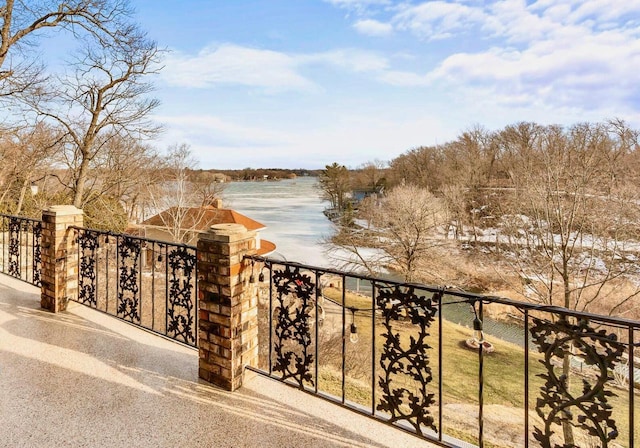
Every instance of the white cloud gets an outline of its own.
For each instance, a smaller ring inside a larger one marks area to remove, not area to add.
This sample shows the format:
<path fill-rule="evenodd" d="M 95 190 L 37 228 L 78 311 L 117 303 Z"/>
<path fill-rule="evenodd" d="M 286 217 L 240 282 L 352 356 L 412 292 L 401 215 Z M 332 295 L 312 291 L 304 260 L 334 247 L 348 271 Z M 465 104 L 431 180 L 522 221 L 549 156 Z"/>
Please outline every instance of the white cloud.
<path fill-rule="evenodd" d="M 349 10 L 354 11 L 358 13 L 363 13 L 372 7 L 389 5 L 393 3 L 391 0 L 326 0 L 324 1 L 338 7 Z"/>
<path fill-rule="evenodd" d="M 370 19 L 357 20 L 354 24 L 354 28 L 360 33 L 365 35 L 374 36 L 387 36 L 393 32 L 393 28 L 392 24 L 380 22 L 376 20 Z"/>
<path fill-rule="evenodd" d="M 216 47 L 207 47 L 194 56 L 186 55 L 178 52 L 170 55 L 163 71 L 163 78 L 169 85 L 196 88 L 208 88 L 220 85 L 240 85 L 259 88 L 269 92 L 278 92 L 294 90 L 316 91 L 320 88 L 311 80 L 300 74 L 300 70 L 308 65 L 323 65 L 358 73 L 381 71 L 388 67 L 388 60 L 373 52 L 355 49 L 339 49 L 319 53 L 299 54 L 249 48 L 230 44 L 224 44 Z"/>
<path fill-rule="evenodd" d="M 229 148 L 242 147 L 252 147 L 259 148 L 281 146 L 287 146 L 291 144 L 291 135 L 285 132 L 280 132 L 270 128 L 240 124 L 217 116 L 213 116 L 204 113 L 195 115 L 155 115 L 154 120 L 167 126 L 170 131 L 162 139 L 168 144 L 179 142 L 185 142 L 192 145 L 207 142 L 212 146 Z"/>
<path fill-rule="evenodd" d="M 567 11 L 562 11 L 556 8 L 553 12 L 551 16 L 540 15 L 532 13 L 525 3 L 520 1 L 513 2 L 504 0 L 493 3 L 487 7 L 486 19 L 482 25 L 482 30 L 486 33 L 484 37 L 489 38 L 497 37 L 506 39 L 506 43 L 525 43 L 544 38 L 557 29 L 560 25 L 558 20 L 562 20 L 562 14 L 566 15 Z"/>
<path fill-rule="evenodd" d="M 619 1 L 613 0 L 538 0 L 529 6 L 530 10 L 543 12 L 547 14 L 554 11 L 558 8 L 567 11 L 563 19 L 567 23 L 575 23 L 580 22 L 590 17 L 599 22 L 605 22 L 611 20 L 619 19 L 627 15 L 637 14 L 640 10 L 640 2 L 637 0 Z"/>
<path fill-rule="evenodd" d="M 458 34 L 473 38 L 480 49 L 473 52 L 439 52 L 440 48 L 432 47 L 442 58 L 424 72 L 392 66 L 374 73 L 377 80 L 391 85 L 406 87 L 444 87 L 460 95 L 469 88 L 485 93 L 487 103 L 543 105 L 547 107 L 608 110 L 612 109 L 629 110 L 640 95 L 637 79 L 640 72 L 640 0 L 622 2 L 614 0 L 539 0 L 532 4 L 522 0 L 501 0 L 490 2 L 436 0 L 414 4 L 398 2 L 394 8 L 385 8 L 391 15 L 387 23 L 392 24 L 395 32 L 404 31 L 428 41 L 447 39 L 451 48 L 456 48 Z M 382 8 L 371 12 L 383 13 Z"/>
<path fill-rule="evenodd" d="M 239 168 L 243 165 L 256 167 L 277 166 L 285 166 L 300 147 L 296 148 L 296 141 L 291 131 L 277 130 L 272 126 L 248 125 L 236 122 L 231 119 L 201 113 L 192 115 L 161 115 L 153 117 L 156 121 L 165 125 L 167 129 L 158 143 L 160 147 L 167 147 L 178 142 L 187 144 L 202 168 Z M 269 163 L 270 158 L 274 159 L 274 164 Z"/>
<path fill-rule="evenodd" d="M 391 70 L 378 74 L 377 79 L 385 83 L 396 86 L 407 87 L 421 87 L 430 85 L 433 77 L 405 71 L 394 70 Z"/>
<path fill-rule="evenodd" d="M 375 5 L 387 5 L 392 2 L 389 0 L 324 0 L 327 2 L 334 5 L 342 7 L 359 7 Z"/>
<path fill-rule="evenodd" d="M 392 23 L 400 30 L 407 30 L 421 37 L 432 40 L 447 38 L 458 32 L 463 32 L 486 19 L 484 11 L 480 8 L 467 6 L 462 4 L 443 1 L 430 1 L 418 5 L 406 6 L 401 6 L 401 11 L 393 16 Z"/>
<path fill-rule="evenodd" d="M 606 107 L 615 103 L 622 109 L 638 96 L 637 75 L 640 71 L 640 40 L 630 40 L 624 33 L 610 32 L 595 35 L 570 28 L 566 28 L 551 39 L 532 42 L 522 50 L 497 47 L 478 53 L 460 53 L 449 56 L 422 79 L 430 81 L 440 80 L 453 85 L 475 86 L 492 90 L 495 102 L 509 102 L 511 97 L 521 98 L 528 97 L 531 102 L 542 102 L 548 105 L 581 107 L 585 109 Z"/>
<path fill-rule="evenodd" d="M 591 29 L 608 29 L 617 21 L 617 28 L 627 27 L 637 32 L 640 28 L 638 17 L 640 13 L 640 0 L 621 1 L 617 0 L 538 0 L 530 4 L 524 0 L 497 0 L 486 2 L 458 0 L 444 0 L 424 1 L 416 3 L 398 1 L 394 2 L 382 0 L 324 0 L 336 6 L 356 10 L 367 15 L 390 15 L 387 21 L 374 20 L 370 17 L 356 20 L 353 26 L 364 34 L 389 33 L 394 30 L 407 31 L 422 38 L 430 40 L 451 38 L 461 34 L 475 34 L 479 29 L 485 33 L 477 35 L 484 39 L 501 36 L 511 42 L 526 42 L 542 38 L 559 27 L 575 25 L 585 26 Z"/>
<path fill-rule="evenodd" d="M 355 49 L 339 49 L 326 52 L 298 56 L 297 59 L 300 65 L 313 64 L 325 64 L 355 72 L 375 72 L 384 70 L 388 68 L 389 64 L 388 60 L 373 52 Z"/>
<path fill-rule="evenodd" d="M 224 168 L 244 166 L 265 167 L 269 166 L 319 168 L 333 161 L 354 167 L 373 159 L 389 160 L 410 148 L 424 144 L 434 144 L 433 138 L 448 139 L 453 138 L 458 130 L 446 125 L 438 116 L 424 115 L 411 117 L 384 118 L 362 112 L 342 114 L 323 126 L 310 125 L 293 130 L 288 123 L 272 124 L 264 127 L 241 124 L 214 116 L 203 115 L 181 116 L 157 116 L 157 120 L 170 126 L 170 131 L 163 139 L 164 147 L 176 142 L 187 143 L 203 168 Z M 305 149 L 302 160 L 301 147 Z"/>
<path fill-rule="evenodd" d="M 248 160 L 247 166 L 291 166 L 303 164 L 291 158 L 304 148 L 305 167 L 322 166 L 332 160 L 352 166 L 376 158 L 385 160 L 413 146 L 432 143 L 428 140 L 434 137 L 444 141 L 469 124 L 480 121 L 487 126 L 497 128 L 516 120 L 563 123 L 588 120 L 595 121 L 614 116 L 637 117 L 640 86 L 637 81 L 640 70 L 640 0 L 621 2 L 610 0 L 539 0 L 531 4 L 523 0 L 465 1 L 398 2 L 394 5 L 387 1 L 325 0 L 336 6 L 363 14 L 352 20 L 354 29 L 365 35 L 381 36 L 395 34 L 384 45 L 403 38 L 418 40 L 402 47 L 403 54 L 347 48 L 301 53 L 257 49 L 228 44 L 208 48 L 193 56 L 177 53 L 167 66 L 166 82 L 197 87 L 235 84 L 271 91 L 311 91 L 321 88 L 328 98 L 333 93 L 329 84 L 320 86 L 317 80 L 330 78 L 322 72 L 328 68 L 342 75 L 348 73 L 406 89 L 408 108 L 398 106 L 405 96 L 399 94 L 395 109 L 386 107 L 386 101 L 394 103 L 396 90 L 381 88 L 379 104 L 385 104 L 380 110 L 361 109 L 351 104 L 341 108 L 342 118 L 322 112 L 323 102 L 316 103 L 314 118 L 327 121 L 300 120 L 294 111 L 290 120 L 276 119 L 253 126 L 209 116 L 165 117 L 173 132 L 172 139 L 190 143 L 205 165 L 224 167 L 223 159 Z M 439 116 L 417 118 L 422 107 Z M 305 106 L 317 99 L 305 99 Z M 414 113 L 402 114 L 411 107 Z"/>
<path fill-rule="evenodd" d="M 204 88 L 222 84 L 232 84 L 263 88 L 276 91 L 291 90 L 308 90 L 314 88 L 314 83 L 297 73 L 297 64 L 295 58 L 284 53 L 268 50 L 255 49 L 229 44 L 224 44 L 219 46 L 205 48 L 196 55 L 192 56 L 177 52 L 170 54 L 166 61 L 166 66 L 162 73 L 163 78 L 168 84 L 183 87 Z"/>
<path fill-rule="evenodd" d="M 571 6 L 566 4 L 556 4 L 550 6 L 542 11 L 543 16 L 548 19 L 557 22 L 561 21 L 565 17 L 571 12 Z"/>

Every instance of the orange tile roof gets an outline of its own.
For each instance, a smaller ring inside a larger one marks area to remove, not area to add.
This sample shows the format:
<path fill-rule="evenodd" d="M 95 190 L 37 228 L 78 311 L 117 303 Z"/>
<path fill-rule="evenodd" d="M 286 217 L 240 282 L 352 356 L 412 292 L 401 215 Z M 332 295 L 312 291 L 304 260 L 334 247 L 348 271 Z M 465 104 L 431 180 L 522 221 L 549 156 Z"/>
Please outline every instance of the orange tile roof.
<path fill-rule="evenodd" d="M 196 230 L 206 230 L 212 225 L 218 224 L 235 223 L 244 225 L 249 230 L 257 230 L 264 229 L 266 226 L 234 210 L 228 209 L 221 209 L 208 206 L 199 208 L 195 207 L 189 208 L 181 213 L 178 207 L 172 207 L 142 222 L 141 225 L 147 225 L 161 227 L 165 227 L 172 226 L 174 219 L 180 219 L 182 228 Z M 183 214 L 179 218 L 176 216 Z"/>
<path fill-rule="evenodd" d="M 260 242 L 260 249 L 258 249 L 257 254 L 257 255 L 262 256 L 268 255 L 268 254 L 276 250 L 276 245 L 273 243 L 267 240 L 261 239 Z"/>

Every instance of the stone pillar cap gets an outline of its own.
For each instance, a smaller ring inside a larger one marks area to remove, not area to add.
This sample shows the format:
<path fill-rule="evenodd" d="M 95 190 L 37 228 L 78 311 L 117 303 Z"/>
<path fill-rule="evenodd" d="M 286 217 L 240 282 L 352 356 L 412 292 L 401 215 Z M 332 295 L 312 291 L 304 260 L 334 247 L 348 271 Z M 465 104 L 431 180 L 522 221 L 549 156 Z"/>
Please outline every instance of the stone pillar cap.
<path fill-rule="evenodd" d="M 218 224 L 210 226 L 209 230 L 200 234 L 200 239 L 202 240 L 215 241 L 225 243 L 229 243 L 255 237 L 255 231 L 248 231 L 244 225 L 235 223 L 226 223 L 224 224 Z"/>
<path fill-rule="evenodd" d="M 233 234 L 237 233 L 246 232 L 247 230 L 245 226 L 241 224 L 233 223 L 225 223 L 221 224 L 210 225 L 209 233 L 210 232 L 218 234 Z"/>
<path fill-rule="evenodd" d="M 51 214 L 62 215 L 81 214 L 84 212 L 80 209 L 79 209 L 72 205 L 52 205 L 43 211 L 47 212 Z"/>

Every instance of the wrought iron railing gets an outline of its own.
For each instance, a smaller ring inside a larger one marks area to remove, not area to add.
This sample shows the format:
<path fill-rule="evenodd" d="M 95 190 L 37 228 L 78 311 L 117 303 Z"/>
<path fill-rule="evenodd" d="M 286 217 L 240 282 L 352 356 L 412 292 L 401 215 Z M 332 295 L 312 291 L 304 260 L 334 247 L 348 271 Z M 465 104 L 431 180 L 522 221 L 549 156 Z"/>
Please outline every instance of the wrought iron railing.
<path fill-rule="evenodd" d="M 408 431 L 443 446 L 508 446 L 581 447 L 640 446 L 638 419 L 640 401 L 633 386 L 639 369 L 633 365 L 640 353 L 640 322 L 571 311 L 563 308 L 538 305 L 415 284 L 408 284 L 253 256 L 251 281 L 258 281 L 260 358 L 256 371 Z M 499 336 L 504 325 L 513 342 L 502 341 Z"/>
<path fill-rule="evenodd" d="M 42 224 L 40 220 L 10 215 L 0 214 L 0 229 L 2 233 L 0 257 L 1 272 L 37 286 L 41 286 L 41 244 Z"/>
<path fill-rule="evenodd" d="M 77 227 L 70 227 L 75 230 L 78 255 L 78 302 L 188 345 L 196 347 L 197 338 L 197 308 L 196 247 L 133 236 Z"/>

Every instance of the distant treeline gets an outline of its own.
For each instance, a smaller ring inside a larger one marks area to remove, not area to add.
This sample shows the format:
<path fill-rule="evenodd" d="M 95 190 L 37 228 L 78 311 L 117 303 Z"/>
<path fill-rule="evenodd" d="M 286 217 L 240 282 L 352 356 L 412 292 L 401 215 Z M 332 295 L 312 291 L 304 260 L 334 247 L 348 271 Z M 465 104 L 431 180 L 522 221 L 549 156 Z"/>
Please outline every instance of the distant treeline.
<path fill-rule="evenodd" d="M 202 171 L 219 174 L 223 174 L 228 180 L 235 181 L 250 181 L 271 180 L 286 179 L 299 177 L 318 176 L 321 170 L 295 169 L 267 168 L 259 168 L 255 169 L 251 168 L 243 168 L 245 169 L 231 170 L 220 170 L 216 169 L 202 170 L 194 170 L 202 172 Z"/>

